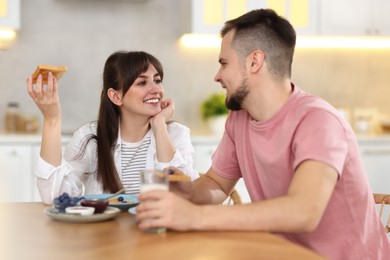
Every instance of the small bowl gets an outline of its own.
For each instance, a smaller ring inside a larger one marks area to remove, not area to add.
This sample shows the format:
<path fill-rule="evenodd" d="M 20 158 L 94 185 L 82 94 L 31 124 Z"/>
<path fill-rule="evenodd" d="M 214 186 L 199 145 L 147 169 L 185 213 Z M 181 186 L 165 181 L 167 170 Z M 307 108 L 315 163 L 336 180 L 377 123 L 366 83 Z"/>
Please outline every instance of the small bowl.
<path fill-rule="evenodd" d="M 84 199 L 82 200 L 81 200 L 80 204 L 85 207 L 91 207 L 95 208 L 95 212 L 93 213 L 103 213 L 106 209 L 109 203 L 108 200 L 94 199 Z"/>
<path fill-rule="evenodd" d="M 79 215 L 84 216 L 89 216 L 94 214 L 95 210 L 95 208 L 93 207 L 87 207 L 75 206 L 73 207 L 68 207 L 65 209 L 66 213 L 71 214 Z"/>

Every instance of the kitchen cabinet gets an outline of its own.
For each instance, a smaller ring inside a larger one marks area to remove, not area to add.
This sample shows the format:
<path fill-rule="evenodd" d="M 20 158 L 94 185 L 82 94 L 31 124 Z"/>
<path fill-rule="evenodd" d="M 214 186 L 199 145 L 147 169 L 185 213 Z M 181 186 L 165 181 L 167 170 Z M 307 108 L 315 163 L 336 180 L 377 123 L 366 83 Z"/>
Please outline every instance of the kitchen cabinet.
<path fill-rule="evenodd" d="M 0 28 L 16 29 L 16 30 L 20 28 L 20 0 L 0 0 Z"/>
<path fill-rule="evenodd" d="M 36 186 L 36 177 L 34 174 L 33 170 L 36 164 L 40 151 L 40 147 L 41 137 L 37 135 L 19 135 L 0 135 L 0 202 L 24 202 L 41 201 L 39 193 Z M 62 140 L 64 147 L 69 140 L 69 137 L 65 136 Z"/>
<path fill-rule="evenodd" d="M 266 8 L 274 9 L 278 14 L 288 19 L 300 35 L 313 35 L 317 33 L 318 9 L 318 0 L 263 0 L 259 1 L 249 0 L 234 0 L 236 1 L 226 0 L 213 1 L 205 0 L 192 0 L 191 13 L 191 33 L 208 34 L 218 34 L 223 26 L 225 21 L 235 18 L 253 9 Z"/>
<path fill-rule="evenodd" d="M 328 0 L 324 1 L 320 1 L 320 16 L 320 27 L 319 32 L 321 35 L 344 36 L 390 36 L 390 24 L 388 21 L 388 12 L 390 9 L 390 1 L 386 0 L 345 0 L 341 1 L 335 0 Z"/>
<path fill-rule="evenodd" d="M 390 193 L 390 137 L 378 137 L 376 138 L 359 138 L 359 143 L 360 151 L 363 162 L 370 185 L 374 193 Z"/>
<path fill-rule="evenodd" d="M 11 202 L 20 202 L 31 201 L 33 192 L 33 188 L 31 184 L 33 179 L 33 175 L 31 170 L 32 164 L 32 146 L 24 144 L 13 145 L 7 144 L 0 146 L 0 179 L 1 191 L 0 202 L 10 201 Z"/>
<path fill-rule="evenodd" d="M 383 193 L 390 194 L 390 137 L 383 137 L 381 138 L 360 138 L 359 141 L 360 150 L 362 158 L 365 168 L 368 179 L 373 193 Z M 387 220 L 390 214 L 390 207 L 385 207 L 383 211 L 382 220 L 383 223 L 387 223 Z M 380 209 L 380 205 L 376 205 L 378 213 Z M 387 237 L 390 239 L 390 232 Z"/>

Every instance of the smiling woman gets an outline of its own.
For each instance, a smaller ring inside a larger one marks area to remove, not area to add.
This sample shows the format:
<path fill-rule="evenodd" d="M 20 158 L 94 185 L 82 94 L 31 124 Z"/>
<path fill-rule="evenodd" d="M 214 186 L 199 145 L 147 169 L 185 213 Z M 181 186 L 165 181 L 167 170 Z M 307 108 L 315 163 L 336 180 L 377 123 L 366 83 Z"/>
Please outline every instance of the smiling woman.
<path fill-rule="evenodd" d="M 111 54 L 106 61 L 103 74 L 103 88 L 101 94 L 99 113 L 97 121 L 88 123 L 80 127 L 74 134 L 72 139 L 67 146 L 63 157 L 61 149 L 61 112 L 58 94 L 58 82 L 53 74 L 49 72 L 47 86 L 43 86 L 43 77 L 39 74 L 34 87 L 32 77 L 28 78 L 28 92 L 41 111 L 44 119 L 43 126 L 41 151 L 35 173 L 38 178 L 37 183 L 43 203 L 50 204 L 54 198 L 66 191 L 71 196 L 91 194 L 113 193 L 122 188 L 129 194 L 138 194 L 140 185 L 139 178 L 139 172 L 146 168 L 157 168 L 161 170 L 170 165 L 178 168 L 195 180 L 199 173 L 192 169 L 194 150 L 191 143 L 189 128 L 176 122 L 167 124 L 172 118 L 174 111 L 174 102 L 170 99 L 164 100 L 164 92 L 162 84 L 163 72 L 161 63 L 153 56 L 145 52 L 129 52 L 121 51 Z"/>

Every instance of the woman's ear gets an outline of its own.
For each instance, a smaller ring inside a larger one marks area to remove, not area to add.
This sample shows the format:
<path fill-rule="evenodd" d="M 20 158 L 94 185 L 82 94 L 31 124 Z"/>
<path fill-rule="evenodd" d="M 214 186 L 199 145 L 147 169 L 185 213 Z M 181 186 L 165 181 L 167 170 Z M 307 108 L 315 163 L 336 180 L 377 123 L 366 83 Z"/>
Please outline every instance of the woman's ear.
<path fill-rule="evenodd" d="M 121 93 L 116 90 L 112 89 L 114 88 L 109 88 L 107 91 L 108 98 L 112 101 L 111 102 L 118 106 L 121 106 L 123 102 L 122 101 L 122 97 Z"/>
<path fill-rule="evenodd" d="M 255 72 L 254 73 L 261 69 L 262 66 L 265 58 L 265 53 L 260 50 L 255 50 L 249 55 L 250 59 L 250 68 L 251 72 Z"/>

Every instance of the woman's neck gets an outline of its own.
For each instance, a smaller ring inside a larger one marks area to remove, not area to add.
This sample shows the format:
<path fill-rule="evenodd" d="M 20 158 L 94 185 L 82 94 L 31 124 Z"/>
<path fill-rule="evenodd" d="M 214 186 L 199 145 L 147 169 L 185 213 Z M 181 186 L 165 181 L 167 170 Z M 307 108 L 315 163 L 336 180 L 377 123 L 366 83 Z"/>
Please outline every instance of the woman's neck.
<path fill-rule="evenodd" d="M 121 119 L 120 123 L 121 137 L 124 141 L 129 142 L 136 142 L 141 141 L 148 131 L 150 129 L 149 120 L 137 120 Z"/>

